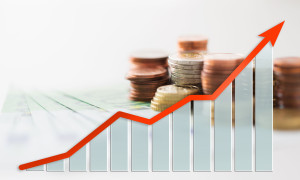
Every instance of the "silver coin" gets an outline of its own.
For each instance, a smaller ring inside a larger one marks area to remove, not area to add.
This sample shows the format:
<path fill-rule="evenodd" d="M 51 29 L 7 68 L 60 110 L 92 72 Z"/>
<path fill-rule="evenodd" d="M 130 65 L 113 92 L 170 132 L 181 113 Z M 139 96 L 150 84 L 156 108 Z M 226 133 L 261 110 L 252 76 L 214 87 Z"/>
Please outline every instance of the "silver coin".
<path fill-rule="evenodd" d="M 201 65 L 203 64 L 203 60 L 194 60 L 178 59 L 173 59 L 169 58 L 168 61 L 169 62 L 181 65 Z"/>
<path fill-rule="evenodd" d="M 196 85 L 201 83 L 201 79 L 185 79 L 173 77 L 171 77 L 171 81 L 177 85 Z"/>
<path fill-rule="evenodd" d="M 188 52 L 184 53 L 184 52 L 182 53 L 175 53 L 170 55 L 168 61 L 172 63 L 178 64 L 189 65 L 198 65 L 203 64 L 203 53 L 195 52 Z"/>
<path fill-rule="evenodd" d="M 189 69 L 199 70 L 203 69 L 203 64 L 199 65 L 183 65 L 170 62 L 168 62 L 169 66 L 172 68 L 180 69 L 185 70 L 191 70 Z"/>
<path fill-rule="evenodd" d="M 189 78 L 196 79 L 201 79 L 201 75 L 199 74 L 190 74 L 176 73 L 171 73 L 172 76 L 176 78 L 181 78 L 185 79 Z"/>
<path fill-rule="evenodd" d="M 171 67 L 170 69 L 172 73 L 186 74 L 201 75 L 201 73 L 202 71 L 197 69 L 193 69 L 187 70 L 183 69 L 173 68 Z"/>

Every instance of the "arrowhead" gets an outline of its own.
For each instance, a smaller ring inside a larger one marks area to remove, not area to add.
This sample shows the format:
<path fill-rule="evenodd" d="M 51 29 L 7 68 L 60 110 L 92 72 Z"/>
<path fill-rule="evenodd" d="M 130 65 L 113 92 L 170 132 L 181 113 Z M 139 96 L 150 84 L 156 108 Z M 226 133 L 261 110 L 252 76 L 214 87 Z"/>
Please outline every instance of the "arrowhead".
<path fill-rule="evenodd" d="M 260 36 L 265 38 L 271 42 L 272 46 L 274 46 L 280 32 L 282 28 L 285 21 L 282 22 L 268 30 L 263 33 L 258 36 Z"/>

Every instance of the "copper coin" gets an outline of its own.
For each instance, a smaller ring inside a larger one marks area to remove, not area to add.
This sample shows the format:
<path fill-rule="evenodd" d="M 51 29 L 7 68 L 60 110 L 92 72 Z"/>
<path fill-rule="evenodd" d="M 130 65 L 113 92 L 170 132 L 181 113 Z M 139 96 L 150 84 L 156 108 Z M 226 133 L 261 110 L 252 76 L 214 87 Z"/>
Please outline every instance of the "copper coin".
<path fill-rule="evenodd" d="M 133 61 L 166 61 L 168 57 L 168 53 L 165 52 L 160 50 L 139 50 L 132 53 L 130 59 Z"/>
<path fill-rule="evenodd" d="M 202 48 L 198 47 L 189 47 L 187 48 L 183 47 L 185 48 L 182 47 L 177 49 L 179 50 L 179 52 L 189 51 L 194 50 L 201 51 L 205 51 L 203 52 L 207 51 L 207 47 L 200 47 Z"/>
<path fill-rule="evenodd" d="M 164 66 L 168 64 L 167 61 L 168 60 L 160 61 L 138 61 L 130 60 L 129 62 L 133 65 L 148 66 Z"/>
<path fill-rule="evenodd" d="M 151 98 L 147 98 L 135 97 L 129 96 L 129 99 L 133 101 L 138 101 L 149 102 L 153 99 Z"/>
<path fill-rule="evenodd" d="M 287 98 L 291 97 L 296 98 L 300 98 L 300 93 L 299 91 L 295 92 L 287 91 L 279 91 L 281 90 L 277 91 L 274 93 L 276 97 L 281 98 Z"/>
<path fill-rule="evenodd" d="M 154 89 L 160 86 L 160 84 L 137 84 L 131 83 L 131 87 L 135 89 L 142 89 L 140 90 L 145 89 Z"/>
<path fill-rule="evenodd" d="M 205 67 L 205 66 L 220 67 L 235 67 L 241 63 L 244 59 L 244 56 L 240 54 L 224 53 L 214 53 L 212 54 L 208 54 L 204 56 L 204 69 Z"/>
<path fill-rule="evenodd" d="M 275 81 L 276 79 L 278 82 L 293 83 L 300 83 L 300 77 L 296 76 L 280 75 L 279 75 L 275 73 L 274 74 Z"/>
<path fill-rule="evenodd" d="M 232 73 L 234 71 L 232 70 L 220 70 L 212 69 L 214 70 L 206 68 L 202 70 L 204 71 L 203 72 L 207 74 L 213 74 L 220 75 L 218 74 L 223 75 L 228 75 Z"/>
<path fill-rule="evenodd" d="M 201 74 L 202 79 L 206 79 L 204 78 L 211 79 L 225 79 L 230 75 L 228 74 L 211 74 L 207 73 L 203 70 Z"/>
<path fill-rule="evenodd" d="M 281 68 L 274 66 L 274 71 L 279 73 L 282 74 L 292 74 L 290 75 L 296 74 L 300 75 L 300 68 Z"/>
<path fill-rule="evenodd" d="M 274 71 L 274 76 L 286 76 L 288 78 L 300 78 L 300 73 L 290 73 L 282 72 Z"/>
<path fill-rule="evenodd" d="M 134 84 L 138 85 L 142 84 L 143 85 L 147 84 L 151 84 L 155 85 L 162 84 L 169 82 L 169 76 L 167 75 L 159 78 L 153 79 L 155 80 L 150 79 L 149 81 L 149 79 L 135 80 L 131 80 L 131 83 Z"/>
<path fill-rule="evenodd" d="M 165 68 L 159 67 L 153 68 L 155 67 L 147 68 L 135 68 L 130 70 L 127 76 L 127 79 L 130 80 L 136 80 L 140 78 L 155 79 L 155 78 L 165 76 L 167 74 L 167 70 Z"/>
<path fill-rule="evenodd" d="M 207 37 L 203 35 L 181 35 L 183 36 L 179 36 L 178 41 L 178 43 L 193 42 L 207 43 L 208 41 L 208 37 Z"/>
<path fill-rule="evenodd" d="M 300 68 L 300 57 L 284 57 L 280 58 L 276 58 L 274 61 L 274 66 L 276 66 L 284 68 Z"/>

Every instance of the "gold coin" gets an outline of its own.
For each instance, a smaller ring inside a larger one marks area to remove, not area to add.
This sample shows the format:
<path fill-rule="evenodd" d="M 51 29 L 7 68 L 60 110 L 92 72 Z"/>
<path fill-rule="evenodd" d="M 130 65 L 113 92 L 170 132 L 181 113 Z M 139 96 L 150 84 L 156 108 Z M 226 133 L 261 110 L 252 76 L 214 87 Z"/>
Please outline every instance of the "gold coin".
<path fill-rule="evenodd" d="M 189 95 L 184 95 L 178 96 L 171 94 L 167 95 L 161 94 L 156 93 L 154 97 L 156 102 L 167 103 L 175 103 L 183 99 Z"/>
<path fill-rule="evenodd" d="M 199 92 L 199 88 L 195 86 L 184 86 L 170 85 L 166 85 L 158 88 L 156 93 L 158 94 L 167 95 L 177 95 L 175 96 L 188 95 L 195 94 Z"/>
<path fill-rule="evenodd" d="M 176 103 L 182 99 L 185 97 L 181 98 L 175 98 L 177 99 L 173 98 L 175 99 L 162 97 L 158 96 L 155 96 L 152 100 L 154 104 L 167 104 L 172 105 Z"/>
<path fill-rule="evenodd" d="M 170 107 L 171 106 L 163 105 L 156 105 L 151 103 L 150 107 L 151 107 L 152 110 L 157 111 L 164 111 L 166 109 Z"/>

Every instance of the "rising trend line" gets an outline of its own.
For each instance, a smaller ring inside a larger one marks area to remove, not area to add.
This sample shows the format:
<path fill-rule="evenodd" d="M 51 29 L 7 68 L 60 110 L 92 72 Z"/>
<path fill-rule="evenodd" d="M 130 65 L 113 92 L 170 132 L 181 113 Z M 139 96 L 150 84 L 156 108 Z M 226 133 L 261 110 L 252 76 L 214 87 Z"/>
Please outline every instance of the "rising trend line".
<path fill-rule="evenodd" d="M 130 120 L 146 124 L 151 125 L 158 121 L 164 117 L 178 109 L 187 103 L 193 100 L 215 100 L 226 88 L 241 72 L 264 47 L 270 41 L 273 47 L 276 41 L 285 21 L 284 21 L 268 30 L 258 36 L 264 37 L 261 41 L 242 62 L 216 90 L 212 95 L 191 95 L 183 99 L 160 113 L 150 119 L 130 114 L 125 112 L 119 111 L 112 116 L 106 121 L 88 135 L 68 151 L 64 153 L 42 159 L 24 164 L 20 165 L 18 169 L 23 170 L 50 163 L 56 161 L 62 160 L 70 157 L 84 146 L 113 123 L 120 118 L 124 118 Z"/>

